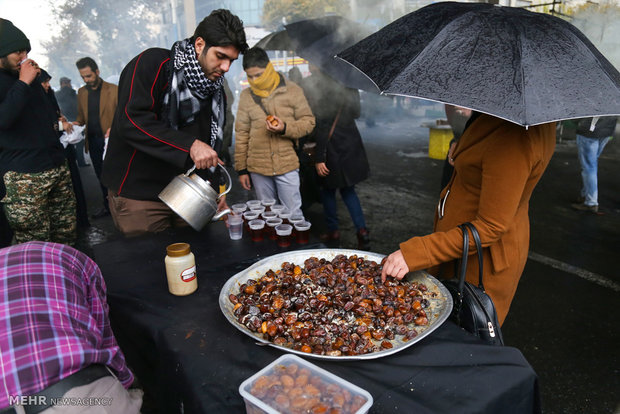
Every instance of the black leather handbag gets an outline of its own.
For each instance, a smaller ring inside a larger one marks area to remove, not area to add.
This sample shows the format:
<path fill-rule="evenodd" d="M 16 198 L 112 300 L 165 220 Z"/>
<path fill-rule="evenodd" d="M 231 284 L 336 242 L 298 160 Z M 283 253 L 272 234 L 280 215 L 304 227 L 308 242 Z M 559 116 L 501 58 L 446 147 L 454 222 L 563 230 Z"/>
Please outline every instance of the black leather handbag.
<path fill-rule="evenodd" d="M 462 258 L 458 264 L 456 274 L 458 278 L 442 282 L 450 292 L 453 298 L 454 306 L 450 318 L 459 326 L 487 342 L 494 345 L 504 345 L 495 307 L 492 300 L 485 292 L 483 282 L 483 271 L 482 248 L 479 235 L 474 225 L 469 222 L 458 226 L 463 231 L 463 253 Z M 471 233 L 475 242 L 479 264 L 479 279 L 478 286 L 465 281 L 469 247 L 469 236 L 467 228 Z"/>

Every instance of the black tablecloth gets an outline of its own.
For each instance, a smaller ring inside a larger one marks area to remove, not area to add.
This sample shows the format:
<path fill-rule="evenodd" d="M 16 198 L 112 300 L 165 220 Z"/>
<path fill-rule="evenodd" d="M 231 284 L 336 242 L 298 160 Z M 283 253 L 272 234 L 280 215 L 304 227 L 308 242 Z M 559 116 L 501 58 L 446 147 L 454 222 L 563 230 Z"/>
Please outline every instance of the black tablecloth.
<path fill-rule="evenodd" d="M 232 276 L 260 259 L 284 251 L 271 241 L 253 243 L 246 237 L 238 241 L 230 240 L 223 222 L 210 224 L 199 234 L 190 229 L 172 230 L 156 235 L 112 241 L 95 247 L 96 261 L 102 270 L 107 286 L 113 329 L 131 367 L 147 392 L 156 397 L 162 413 L 209 413 L 244 412 L 244 402 L 237 389 L 243 381 L 283 354 L 270 346 L 259 346 L 248 336 L 235 329 L 221 313 L 218 302 L 221 287 Z M 309 358 L 311 362 L 367 390 L 375 398 L 370 413 L 475 413 L 540 412 L 537 376 L 520 352 L 516 348 L 485 345 L 449 321 L 425 339 L 393 355 L 374 360 L 343 362 L 326 361 Z M 164 264 L 165 246 L 174 242 L 189 242 L 196 259 L 199 289 L 194 294 L 183 297 L 172 296 L 168 291 Z M 322 247 L 315 244 L 306 247 Z M 301 247 L 293 244 L 292 249 Z"/>

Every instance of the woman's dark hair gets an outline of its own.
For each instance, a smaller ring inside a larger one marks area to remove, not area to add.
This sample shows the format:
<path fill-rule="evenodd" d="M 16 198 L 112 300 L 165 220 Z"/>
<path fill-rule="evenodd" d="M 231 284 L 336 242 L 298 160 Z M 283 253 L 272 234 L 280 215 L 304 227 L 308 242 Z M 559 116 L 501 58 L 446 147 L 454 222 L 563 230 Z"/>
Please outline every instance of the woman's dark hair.
<path fill-rule="evenodd" d="M 84 69 L 82 68 L 90 67 L 93 72 L 97 71 L 98 70 L 98 66 L 94 60 L 92 58 L 88 57 L 84 57 L 76 61 L 76 67 L 79 69 Z"/>
<path fill-rule="evenodd" d="M 243 69 L 245 70 L 251 67 L 256 67 L 265 68 L 270 61 L 266 51 L 258 47 L 254 47 L 249 49 L 244 53 L 243 62 Z"/>
<path fill-rule="evenodd" d="M 192 38 L 193 43 L 197 37 L 201 37 L 206 42 L 206 49 L 212 46 L 234 46 L 242 53 L 246 51 L 248 47 L 242 21 L 237 16 L 232 14 L 229 10 L 222 9 L 212 11 L 211 14 L 203 19 L 196 28 Z"/>

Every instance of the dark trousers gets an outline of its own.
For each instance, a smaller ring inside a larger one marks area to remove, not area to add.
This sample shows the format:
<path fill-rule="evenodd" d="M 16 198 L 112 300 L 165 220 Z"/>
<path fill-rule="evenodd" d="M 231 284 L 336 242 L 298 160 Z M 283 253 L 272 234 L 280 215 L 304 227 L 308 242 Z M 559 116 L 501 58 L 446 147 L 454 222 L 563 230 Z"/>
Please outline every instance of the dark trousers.
<path fill-rule="evenodd" d="M 71 145 L 75 151 L 75 158 L 76 156 L 78 166 L 83 167 L 87 165 L 85 160 L 84 153 L 84 139 L 76 144 Z"/>
<path fill-rule="evenodd" d="M 73 145 L 69 145 L 65 150 L 65 155 L 67 159 L 71 176 L 71 179 L 76 200 L 76 209 L 77 227 L 89 227 L 90 225 L 88 218 L 87 205 L 79 170 L 76 160 L 75 149 Z"/>
<path fill-rule="evenodd" d="M 361 204 L 355 190 L 354 186 L 339 188 L 340 193 L 355 226 L 357 231 L 366 227 L 365 220 Z M 336 189 L 321 188 L 321 192 L 322 200 L 327 227 L 331 231 L 338 230 L 338 221 L 336 197 Z"/>
<path fill-rule="evenodd" d="M 108 192 L 101 182 L 101 178 L 103 163 L 103 159 L 104 145 L 105 141 L 103 136 L 88 136 L 88 142 L 90 155 L 94 170 L 99 181 L 102 193 L 103 201 L 103 205 L 105 209 L 109 211 L 109 208 L 107 196 Z"/>

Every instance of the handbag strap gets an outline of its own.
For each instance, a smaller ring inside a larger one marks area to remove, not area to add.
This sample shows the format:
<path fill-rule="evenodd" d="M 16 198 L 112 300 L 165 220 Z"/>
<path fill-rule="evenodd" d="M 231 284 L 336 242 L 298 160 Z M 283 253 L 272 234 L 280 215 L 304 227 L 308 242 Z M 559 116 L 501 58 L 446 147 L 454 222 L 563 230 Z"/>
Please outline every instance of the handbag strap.
<path fill-rule="evenodd" d="M 483 278 L 483 261 L 481 241 L 479 234 L 477 230 L 473 224 L 469 222 L 463 224 L 471 231 L 476 247 L 478 259 L 479 267 L 479 280 L 478 287 L 484 291 Z"/>
<path fill-rule="evenodd" d="M 262 102 L 262 99 L 257 95 L 250 91 L 251 96 L 253 100 L 256 104 L 260 106 L 260 107 L 266 115 L 269 115 L 268 111 L 267 111 Z"/>
<path fill-rule="evenodd" d="M 484 292 L 483 277 L 483 259 L 481 241 L 478 231 L 472 223 L 467 222 L 457 226 L 463 231 L 463 251 L 459 266 L 457 269 L 459 297 L 461 298 L 465 284 L 467 263 L 469 250 L 469 235 L 468 228 L 472 235 L 476 246 L 479 268 L 479 278 L 478 287 Z"/>
<path fill-rule="evenodd" d="M 469 245 L 469 235 L 465 226 L 460 224 L 458 227 L 462 230 L 463 234 L 463 248 L 462 257 L 460 261 L 460 268 L 458 272 L 458 288 L 459 300 L 462 300 L 463 290 L 464 290 L 466 270 L 468 257 Z"/>
<path fill-rule="evenodd" d="M 329 132 L 327 139 L 329 141 L 332 136 L 339 118 L 344 104 L 340 106 L 336 116 L 332 125 Z"/>

